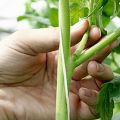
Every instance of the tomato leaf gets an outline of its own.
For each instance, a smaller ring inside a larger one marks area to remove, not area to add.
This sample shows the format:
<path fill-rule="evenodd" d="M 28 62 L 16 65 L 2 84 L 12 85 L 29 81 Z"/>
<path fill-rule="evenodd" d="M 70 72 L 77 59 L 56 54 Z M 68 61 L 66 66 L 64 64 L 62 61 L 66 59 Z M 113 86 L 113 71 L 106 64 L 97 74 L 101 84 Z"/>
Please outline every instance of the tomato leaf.
<path fill-rule="evenodd" d="M 107 4 L 104 6 L 103 13 L 105 16 L 109 17 L 113 15 L 114 15 L 114 14 L 116 10 L 116 4 L 115 0 L 109 0 Z"/>
<path fill-rule="evenodd" d="M 50 20 L 51 24 L 53 27 L 57 27 L 58 25 L 58 9 L 56 8 L 51 8 L 50 11 Z"/>
<path fill-rule="evenodd" d="M 97 105 L 96 109 L 99 114 L 100 114 L 101 120 L 111 120 L 113 113 L 114 104 L 114 100 L 117 100 L 120 96 L 120 77 L 118 77 L 113 80 L 107 83 L 106 83 L 103 85 L 101 90 L 98 96 L 97 101 Z"/>

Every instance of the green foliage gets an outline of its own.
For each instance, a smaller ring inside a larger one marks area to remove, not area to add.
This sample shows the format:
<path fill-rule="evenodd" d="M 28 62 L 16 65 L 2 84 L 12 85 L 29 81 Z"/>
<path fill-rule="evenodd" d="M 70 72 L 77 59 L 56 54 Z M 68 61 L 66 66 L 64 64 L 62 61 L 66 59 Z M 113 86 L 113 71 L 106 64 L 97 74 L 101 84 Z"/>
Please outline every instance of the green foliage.
<path fill-rule="evenodd" d="M 104 29 L 109 23 L 111 19 L 115 16 L 120 16 L 120 9 L 119 0 L 93 0 L 93 9 L 90 14 L 89 12 L 89 8 L 90 4 L 89 5 L 89 0 L 70 0 L 70 17 L 71 25 L 72 25 L 79 21 L 80 19 L 85 18 L 89 16 L 92 16 L 92 20 L 91 23 L 98 26 L 101 30 L 103 34 L 106 34 L 105 29 Z M 27 20 L 33 26 L 31 27 L 37 28 L 50 26 L 57 27 L 58 25 L 58 0 L 43 0 L 44 2 L 43 8 L 39 10 L 38 8 L 36 9 L 32 7 L 34 3 L 35 4 L 38 4 L 39 0 L 28 0 L 25 5 L 25 14 L 18 17 L 17 21 L 23 20 Z"/>
<path fill-rule="evenodd" d="M 58 8 L 57 10 L 58 5 L 58 1 L 56 0 L 41 0 L 43 1 L 35 0 L 28 0 L 25 5 L 25 14 L 20 16 L 18 16 L 17 20 L 19 21 L 23 20 L 27 20 L 33 28 L 40 28 L 44 27 L 53 26 L 55 27 L 58 26 Z M 39 10 L 39 7 L 34 7 L 32 6 L 37 6 L 37 5 L 41 6 Z"/>
<path fill-rule="evenodd" d="M 119 100 L 120 94 L 120 77 L 118 77 L 116 78 L 110 82 L 106 83 L 103 85 L 98 97 L 97 104 L 97 112 L 100 113 L 101 119 L 102 120 L 111 120 L 113 113 L 114 104 L 114 100 L 117 101 Z"/>
<path fill-rule="evenodd" d="M 115 12 L 116 11 L 115 8 L 116 7 L 115 2 L 114 0 L 109 0 L 107 4 L 105 6 L 103 10 L 103 13 L 104 15 L 109 17 L 113 15 Z M 111 5 L 111 9 L 110 7 Z"/>
<path fill-rule="evenodd" d="M 88 15 L 89 10 L 88 9 L 88 0 L 70 0 L 70 13 L 71 25 L 72 25 L 79 21 L 80 19 L 81 18 L 89 16 Z"/>
<path fill-rule="evenodd" d="M 50 22 L 52 26 L 57 27 L 58 25 L 58 9 L 56 8 L 51 8 L 50 11 Z"/>
<path fill-rule="evenodd" d="M 119 54 L 120 54 L 120 44 L 115 48 L 114 47 L 113 52 L 115 52 Z"/>

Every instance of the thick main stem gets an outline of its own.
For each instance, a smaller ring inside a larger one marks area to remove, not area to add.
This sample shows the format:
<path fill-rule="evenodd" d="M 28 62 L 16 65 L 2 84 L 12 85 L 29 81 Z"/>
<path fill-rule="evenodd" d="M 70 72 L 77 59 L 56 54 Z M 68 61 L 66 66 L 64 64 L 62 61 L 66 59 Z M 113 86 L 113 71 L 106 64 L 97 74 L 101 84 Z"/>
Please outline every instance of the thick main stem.
<path fill-rule="evenodd" d="M 70 119 L 69 112 L 69 93 L 70 81 L 72 74 L 71 58 L 70 51 L 70 23 L 69 6 L 69 0 L 60 0 L 59 3 L 59 20 L 60 36 L 60 43 L 59 52 L 58 61 L 57 78 L 57 88 L 56 105 L 56 120 L 66 120 Z"/>
<path fill-rule="evenodd" d="M 85 51 L 85 52 L 80 55 L 74 63 L 74 68 L 75 68 L 90 58 L 96 54 L 108 45 L 110 44 L 117 39 L 120 35 L 120 29 L 119 27 L 116 31 L 102 39 L 101 41 L 89 49 Z"/>

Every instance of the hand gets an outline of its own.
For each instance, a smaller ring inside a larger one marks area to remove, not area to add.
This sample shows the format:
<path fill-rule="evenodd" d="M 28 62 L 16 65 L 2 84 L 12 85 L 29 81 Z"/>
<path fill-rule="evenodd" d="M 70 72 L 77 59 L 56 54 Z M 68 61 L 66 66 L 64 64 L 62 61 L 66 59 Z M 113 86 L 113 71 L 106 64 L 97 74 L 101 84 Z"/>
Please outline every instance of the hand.
<path fill-rule="evenodd" d="M 46 29 L 39 29 L 27 30 L 19 31 L 13 34 L 4 40 L 0 42 L 0 49 L 1 47 L 0 54 L 0 120 L 55 120 L 55 109 L 56 87 L 56 79 L 57 57 L 57 51 L 59 43 L 59 34 L 57 28 L 48 28 Z M 113 79 L 113 74 L 111 70 L 107 67 L 99 63 L 109 54 L 111 50 L 111 46 L 109 46 L 91 60 L 94 60 L 91 62 L 88 61 L 77 68 L 74 72 L 71 87 L 70 95 L 71 115 L 71 119 L 89 120 L 95 118 L 97 115 L 95 111 L 96 96 L 98 92 L 103 81 L 107 81 Z M 82 25 L 77 24 L 72 28 L 71 37 L 71 44 L 72 46 L 78 43 L 84 33 L 88 27 L 88 22 L 84 21 Z M 100 38 L 100 32 L 98 28 L 92 27 L 90 34 L 90 39 L 86 47 L 88 47 L 96 43 Z M 92 78 L 83 78 L 89 74 Z M 75 46 L 71 48 L 75 50 Z"/>

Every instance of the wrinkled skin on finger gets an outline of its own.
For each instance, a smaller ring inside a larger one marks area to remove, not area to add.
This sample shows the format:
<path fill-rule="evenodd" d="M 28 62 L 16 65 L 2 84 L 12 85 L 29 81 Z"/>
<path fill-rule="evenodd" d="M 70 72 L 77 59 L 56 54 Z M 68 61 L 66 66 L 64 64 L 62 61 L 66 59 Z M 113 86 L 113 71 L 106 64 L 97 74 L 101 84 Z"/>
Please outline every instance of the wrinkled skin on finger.
<path fill-rule="evenodd" d="M 46 29 L 42 29 L 26 30 L 14 33 L 10 36 L 4 40 L 0 42 L 0 49 L 1 47 L 0 54 L 0 120 L 55 120 L 55 110 L 56 88 L 56 84 L 57 62 L 57 51 L 59 43 L 58 34 L 58 28 L 48 28 Z M 110 53 L 112 47 L 108 47 L 108 48 L 98 55 L 92 58 L 93 62 L 88 61 L 83 64 L 74 70 L 71 84 L 70 95 L 71 120 L 79 119 L 77 120 L 91 120 L 99 116 L 98 115 L 95 110 L 96 98 L 97 95 L 103 82 L 113 79 L 113 74 L 109 67 L 104 65 L 99 64 L 98 62 L 102 62 L 105 57 Z M 72 27 L 71 38 L 71 44 L 72 46 L 79 42 L 88 27 L 88 21 L 84 21 L 81 26 L 78 24 Z M 88 46 L 96 43 L 100 38 L 99 28 L 92 28 L 89 39 Z M 89 78 L 83 78 L 88 75 L 92 76 Z M 107 73 L 107 76 L 104 75 Z M 75 47 L 72 48 L 75 49 Z"/>

